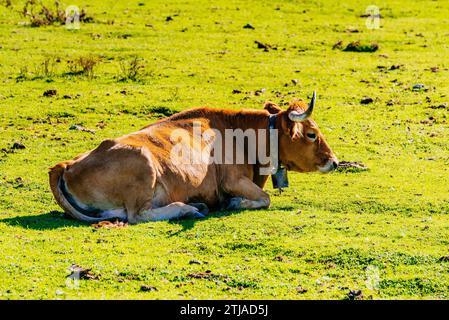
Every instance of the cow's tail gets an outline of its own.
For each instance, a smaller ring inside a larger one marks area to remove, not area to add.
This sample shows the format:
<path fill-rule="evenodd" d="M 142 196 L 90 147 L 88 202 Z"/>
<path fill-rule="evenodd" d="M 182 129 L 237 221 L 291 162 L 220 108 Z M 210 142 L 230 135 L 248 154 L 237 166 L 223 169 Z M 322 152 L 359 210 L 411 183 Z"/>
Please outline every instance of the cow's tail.
<path fill-rule="evenodd" d="M 109 212 L 108 211 L 102 212 L 83 209 L 77 204 L 67 190 L 63 179 L 63 175 L 66 169 L 70 165 L 72 161 L 68 161 L 60 163 L 49 169 L 49 179 L 51 190 L 57 202 L 64 210 L 67 214 L 76 219 L 88 222 L 99 222 L 108 219 L 118 218 L 119 219 L 126 219 L 126 213 L 122 210 L 117 211 L 117 210 Z M 95 213 L 96 217 L 90 216 Z"/>

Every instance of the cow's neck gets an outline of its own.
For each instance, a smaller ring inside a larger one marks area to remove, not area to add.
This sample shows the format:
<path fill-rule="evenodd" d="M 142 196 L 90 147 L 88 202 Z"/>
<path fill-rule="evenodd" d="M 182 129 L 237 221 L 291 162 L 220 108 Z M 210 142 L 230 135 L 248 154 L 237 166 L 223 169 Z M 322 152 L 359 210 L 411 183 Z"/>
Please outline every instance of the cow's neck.
<path fill-rule="evenodd" d="M 270 148 L 270 116 L 274 116 L 274 128 L 272 129 L 277 129 L 278 134 L 280 134 L 279 127 L 279 122 L 280 120 L 278 115 L 273 115 L 269 114 L 265 111 L 254 110 L 246 111 L 241 111 L 238 116 L 231 118 L 229 124 L 231 128 L 237 129 L 241 129 L 245 131 L 249 129 L 252 129 L 256 131 L 257 139 L 262 137 L 265 141 L 256 144 L 257 158 L 257 163 L 264 163 L 259 157 L 259 146 L 264 145 L 267 154 L 271 156 L 271 166 L 273 166 L 273 170 L 276 170 L 280 164 L 279 156 L 278 152 L 272 155 Z M 259 135 L 258 130 L 264 130 L 265 134 L 263 135 Z M 270 164 L 262 165 L 269 168 Z M 278 137 L 276 142 L 276 143 L 280 143 Z"/>
<path fill-rule="evenodd" d="M 231 115 L 229 118 L 229 124 L 231 128 L 239 128 L 244 131 L 247 129 L 256 129 L 254 130 L 263 129 L 268 129 L 268 123 L 269 115 L 267 112 L 260 110 L 251 110 L 247 111 L 242 111 L 235 115 Z"/>

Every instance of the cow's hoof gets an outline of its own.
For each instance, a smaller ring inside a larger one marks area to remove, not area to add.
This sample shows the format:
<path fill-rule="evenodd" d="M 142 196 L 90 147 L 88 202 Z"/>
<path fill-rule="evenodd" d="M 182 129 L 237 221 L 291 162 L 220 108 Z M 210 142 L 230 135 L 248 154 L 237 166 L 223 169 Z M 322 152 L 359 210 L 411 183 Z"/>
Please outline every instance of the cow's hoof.
<path fill-rule="evenodd" d="M 207 217 L 198 211 L 191 211 L 189 212 L 185 215 L 185 218 L 190 219 L 201 219 Z"/>
<path fill-rule="evenodd" d="M 195 213 L 194 217 L 195 219 L 199 219 L 206 218 L 206 216 L 199 212 Z"/>
<path fill-rule="evenodd" d="M 243 200 L 243 198 L 241 197 L 234 197 L 229 199 L 226 206 L 226 210 L 232 210 L 239 209 L 241 208 L 241 204 Z"/>
<path fill-rule="evenodd" d="M 203 203 L 188 203 L 188 205 L 192 206 L 198 209 L 198 210 L 201 214 L 205 216 L 208 215 L 209 211 L 209 209 L 207 205 Z"/>
<path fill-rule="evenodd" d="M 205 218 L 205 215 L 200 212 L 199 211 L 197 208 L 191 205 L 184 205 L 182 208 L 182 212 L 180 216 L 180 218 L 189 219 L 194 219 Z"/>

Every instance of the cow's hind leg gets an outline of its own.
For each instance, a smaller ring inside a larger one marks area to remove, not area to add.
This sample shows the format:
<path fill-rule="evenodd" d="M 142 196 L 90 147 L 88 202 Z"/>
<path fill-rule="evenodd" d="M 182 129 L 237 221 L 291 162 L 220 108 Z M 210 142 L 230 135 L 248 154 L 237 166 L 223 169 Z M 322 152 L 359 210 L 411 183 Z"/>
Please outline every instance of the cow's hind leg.
<path fill-rule="evenodd" d="M 196 207 L 179 202 L 175 202 L 166 206 L 158 208 L 154 208 L 143 210 L 137 214 L 128 215 L 128 219 L 129 223 L 134 224 L 143 222 L 154 221 L 169 220 L 185 218 L 204 218 L 205 216 Z"/>
<path fill-rule="evenodd" d="M 270 199 L 267 193 L 263 191 L 263 190 L 247 177 L 241 177 L 235 181 L 230 181 L 225 183 L 225 191 L 233 196 L 228 202 L 225 208 L 228 210 L 239 209 L 252 209 L 265 208 L 269 207 L 270 203 Z"/>

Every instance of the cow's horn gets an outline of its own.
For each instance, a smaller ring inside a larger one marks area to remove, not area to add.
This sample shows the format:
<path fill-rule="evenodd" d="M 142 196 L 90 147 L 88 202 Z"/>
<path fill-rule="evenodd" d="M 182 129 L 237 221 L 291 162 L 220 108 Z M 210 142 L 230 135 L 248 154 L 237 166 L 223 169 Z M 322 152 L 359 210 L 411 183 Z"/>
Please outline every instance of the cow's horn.
<path fill-rule="evenodd" d="M 316 99 L 316 91 L 314 91 L 313 94 L 312 99 L 307 110 L 305 112 L 301 113 L 300 113 L 296 111 L 291 111 L 288 116 L 289 116 L 289 119 L 296 122 L 301 122 L 305 120 L 310 117 L 313 111 L 315 105 Z"/>

